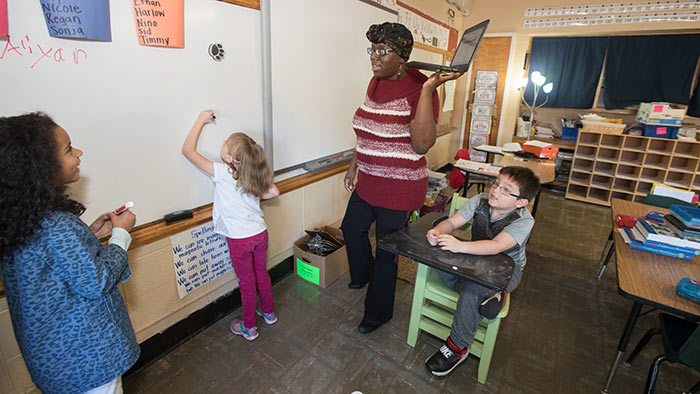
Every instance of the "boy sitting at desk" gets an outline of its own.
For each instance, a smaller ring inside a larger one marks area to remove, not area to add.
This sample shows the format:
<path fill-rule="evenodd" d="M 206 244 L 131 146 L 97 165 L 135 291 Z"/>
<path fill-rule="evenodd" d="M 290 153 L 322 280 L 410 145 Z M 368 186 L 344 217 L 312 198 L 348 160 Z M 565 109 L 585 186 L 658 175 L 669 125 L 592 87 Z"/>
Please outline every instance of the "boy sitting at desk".
<path fill-rule="evenodd" d="M 501 169 L 497 178 L 491 184 L 489 192 L 474 196 L 455 214 L 443 221 L 427 232 L 427 239 L 430 244 L 455 253 L 466 253 L 476 255 L 491 255 L 503 252 L 512 258 L 515 264 L 513 275 L 504 291 L 493 294 L 493 290 L 481 286 L 447 272 L 436 270 L 449 287 L 460 293 L 449 338 L 440 350 L 426 360 L 426 367 L 433 375 L 442 376 L 447 375 L 468 356 L 468 347 L 473 339 L 482 315 L 490 319 L 496 317 L 505 303 L 505 294 L 514 290 L 520 282 L 523 268 L 526 262 L 525 247 L 535 220 L 525 206 L 536 196 L 540 187 L 539 180 L 529 168 L 509 166 Z M 454 230 L 463 226 L 473 218 L 472 232 L 472 240 L 463 242 L 450 235 Z"/>

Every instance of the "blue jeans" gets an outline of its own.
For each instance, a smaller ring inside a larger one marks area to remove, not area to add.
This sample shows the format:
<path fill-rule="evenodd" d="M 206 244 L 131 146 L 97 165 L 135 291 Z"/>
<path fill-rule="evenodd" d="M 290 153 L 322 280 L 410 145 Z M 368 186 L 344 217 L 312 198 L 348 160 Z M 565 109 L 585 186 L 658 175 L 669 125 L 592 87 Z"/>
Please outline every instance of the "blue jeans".
<path fill-rule="evenodd" d="M 438 274 L 445 282 L 448 286 L 460 294 L 457 304 L 450 335 L 453 343 L 462 348 L 470 346 L 482 317 L 478 310 L 479 304 L 483 297 L 495 291 L 442 270 L 435 270 Z M 516 265 L 512 276 L 506 288 L 507 293 L 511 292 L 519 285 L 522 275 L 522 268 Z"/>

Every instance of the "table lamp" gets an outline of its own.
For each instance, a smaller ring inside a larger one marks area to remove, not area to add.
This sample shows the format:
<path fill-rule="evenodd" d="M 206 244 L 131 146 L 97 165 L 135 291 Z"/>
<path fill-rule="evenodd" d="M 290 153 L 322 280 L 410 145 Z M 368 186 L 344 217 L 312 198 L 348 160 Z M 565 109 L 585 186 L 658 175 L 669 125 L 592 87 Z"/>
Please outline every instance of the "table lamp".
<path fill-rule="evenodd" d="M 523 77 L 516 81 L 516 88 L 521 92 L 521 99 L 523 103 L 530 111 L 530 130 L 533 129 L 535 109 L 544 106 L 548 100 L 549 94 L 553 88 L 553 83 L 551 82 L 545 84 L 547 78 L 538 71 L 533 71 L 530 76 L 530 79 Z M 534 90 L 532 104 L 527 103 L 524 96 L 528 82 L 531 82 Z M 546 96 L 544 102 L 539 105 L 536 104 L 540 88 Z M 527 138 L 528 142 L 532 136 L 532 132 L 528 132 Z"/>

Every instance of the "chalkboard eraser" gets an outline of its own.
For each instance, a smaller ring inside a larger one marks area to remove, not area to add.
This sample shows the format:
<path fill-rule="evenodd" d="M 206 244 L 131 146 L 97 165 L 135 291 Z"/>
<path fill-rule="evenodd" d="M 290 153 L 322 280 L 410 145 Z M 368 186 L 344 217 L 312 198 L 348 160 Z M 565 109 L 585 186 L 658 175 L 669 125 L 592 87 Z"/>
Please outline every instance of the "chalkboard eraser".
<path fill-rule="evenodd" d="M 193 214 L 192 210 L 180 210 L 165 215 L 164 217 L 166 225 L 167 224 L 171 224 L 182 220 L 191 219 L 193 218 Z"/>

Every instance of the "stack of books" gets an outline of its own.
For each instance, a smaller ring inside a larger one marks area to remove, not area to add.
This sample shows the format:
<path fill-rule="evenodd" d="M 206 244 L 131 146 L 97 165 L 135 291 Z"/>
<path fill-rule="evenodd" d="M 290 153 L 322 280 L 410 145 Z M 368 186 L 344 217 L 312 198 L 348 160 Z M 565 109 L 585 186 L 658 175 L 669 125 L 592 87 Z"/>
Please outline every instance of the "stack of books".
<path fill-rule="evenodd" d="M 624 228 L 620 229 L 622 236 L 631 248 L 655 253 L 667 256 L 688 260 L 700 255 L 700 208 L 676 206 L 671 207 L 679 207 L 684 209 L 671 209 L 671 214 L 665 215 L 663 224 L 643 219 L 638 219 L 633 228 Z M 676 227 L 676 225 L 685 225 L 685 227 Z"/>
<path fill-rule="evenodd" d="M 691 241 L 700 242 L 700 208 L 678 205 L 671 205 L 669 209 L 671 213 L 664 216 L 665 223 L 684 238 Z"/>

